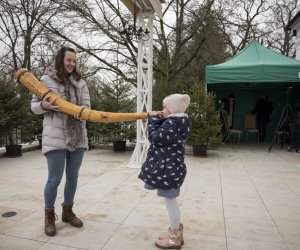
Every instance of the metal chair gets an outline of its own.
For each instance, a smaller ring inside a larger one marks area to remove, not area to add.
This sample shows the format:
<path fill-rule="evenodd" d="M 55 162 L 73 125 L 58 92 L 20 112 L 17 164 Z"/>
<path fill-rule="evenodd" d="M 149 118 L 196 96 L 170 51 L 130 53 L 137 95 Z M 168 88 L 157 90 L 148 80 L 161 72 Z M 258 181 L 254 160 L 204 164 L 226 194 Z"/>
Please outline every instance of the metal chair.
<path fill-rule="evenodd" d="M 252 114 L 246 114 L 244 117 L 244 122 L 246 134 L 246 144 L 248 141 L 248 133 L 253 133 L 257 134 L 257 139 L 259 143 L 259 131 L 256 127 L 256 116 Z"/>
<path fill-rule="evenodd" d="M 223 135 L 223 142 L 225 143 L 229 140 L 231 143 L 236 140 L 236 136 L 237 138 L 238 145 L 240 142 L 240 136 L 242 132 L 241 130 L 237 129 L 230 129 L 228 125 L 228 117 L 222 113 L 223 122 L 225 130 L 225 133 Z M 232 142 L 231 138 L 233 134 L 233 140 Z"/>

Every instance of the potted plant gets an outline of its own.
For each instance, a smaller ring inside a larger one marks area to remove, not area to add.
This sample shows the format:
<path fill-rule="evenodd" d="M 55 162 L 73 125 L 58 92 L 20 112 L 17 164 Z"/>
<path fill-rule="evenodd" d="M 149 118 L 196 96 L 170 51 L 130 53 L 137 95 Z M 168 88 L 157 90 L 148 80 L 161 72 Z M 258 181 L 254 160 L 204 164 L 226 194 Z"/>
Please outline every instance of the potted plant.
<path fill-rule="evenodd" d="M 221 144 L 222 140 L 220 133 L 221 125 L 220 120 L 219 113 L 215 106 L 215 94 L 212 92 L 206 92 L 205 85 L 202 83 L 192 85 L 191 99 L 191 103 L 188 109 L 188 113 L 192 120 L 192 125 L 189 137 L 187 143 L 193 146 L 193 151 L 194 155 L 199 156 L 207 156 L 207 149 L 210 148 L 212 149 L 216 147 Z"/>
<path fill-rule="evenodd" d="M 111 125 L 112 130 L 110 131 L 111 135 L 111 140 L 113 143 L 113 149 L 115 152 L 120 151 L 126 151 L 126 145 L 127 141 L 133 141 L 136 135 L 135 122 L 121 122 L 119 123 L 115 123 Z"/>
<path fill-rule="evenodd" d="M 30 120 L 31 114 L 29 105 L 30 101 L 28 92 L 26 91 L 16 83 L 8 80 L 1 76 L 0 83 L 0 130 L 1 138 L 5 138 L 3 143 L 7 144 L 6 145 L 6 157 L 14 157 L 21 156 L 22 144 L 21 146 L 22 138 L 22 130 L 25 131 L 24 126 L 28 125 Z"/>

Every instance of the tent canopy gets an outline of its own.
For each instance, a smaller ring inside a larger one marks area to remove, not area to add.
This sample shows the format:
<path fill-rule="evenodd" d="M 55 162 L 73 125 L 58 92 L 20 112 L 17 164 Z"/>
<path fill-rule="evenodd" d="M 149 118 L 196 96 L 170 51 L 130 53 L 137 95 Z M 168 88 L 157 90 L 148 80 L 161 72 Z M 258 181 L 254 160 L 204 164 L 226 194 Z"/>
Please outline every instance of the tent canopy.
<path fill-rule="evenodd" d="M 205 69 L 205 84 L 219 84 L 250 83 L 300 83 L 300 61 L 291 58 L 278 53 L 266 48 L 254 40 L 252 40 L 246 47 L 233 57 L 227 61 L 223 63 L 215 65 L 207 65 Z"/>

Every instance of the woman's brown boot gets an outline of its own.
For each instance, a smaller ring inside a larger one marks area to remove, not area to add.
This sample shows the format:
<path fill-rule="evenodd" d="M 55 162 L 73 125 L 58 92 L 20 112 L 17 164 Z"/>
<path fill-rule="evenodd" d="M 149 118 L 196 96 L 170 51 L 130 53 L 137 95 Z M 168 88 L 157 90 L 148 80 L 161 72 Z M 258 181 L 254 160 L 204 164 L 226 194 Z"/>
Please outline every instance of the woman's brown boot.
<path fill-rule="evenodd" d="M 56 233 L 55 220 L 57 219 L 56 215 L 54 211 L 54 208 L 46 208 L 45 211 L 45 234 L 49 236 L 53 236 L 57 234 Z"/>
<path fill-rule="evenodd" d="M 83 225 L 82 221 L 78 218 L 76 216 L 72 211 L 73 203 L 62 203 L 62 209 L 63 207 L 62 216 L 62 220 L 63 222 L 67 222 L 71 224 L 72 226 L 77 227 L 82 227 Z"/>

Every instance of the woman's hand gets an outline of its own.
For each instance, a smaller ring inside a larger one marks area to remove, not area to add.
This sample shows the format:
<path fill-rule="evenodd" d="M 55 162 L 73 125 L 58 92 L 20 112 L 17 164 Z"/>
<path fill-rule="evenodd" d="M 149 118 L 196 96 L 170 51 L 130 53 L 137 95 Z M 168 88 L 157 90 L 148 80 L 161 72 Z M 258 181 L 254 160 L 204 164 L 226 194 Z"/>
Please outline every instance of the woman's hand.
<path fill-rule="evenodd" d="M 57 98 L 56 97 L 49 101 L 48 102 L 48 98 L 46 95 L 42 101 L 41 100 L 41 105 L 42 109 L 47 110 L 49 110 L 60 111 L 60 107 L 58 106 L 54 106 L 53 104 L 56 100 Z"/>
<path fill-rule="evenodd" d="M 81 121 L 82 121 L 84 120 L 80 117 L 78 116 L 80 115 L 74 115 L 73 117 Z"/>

